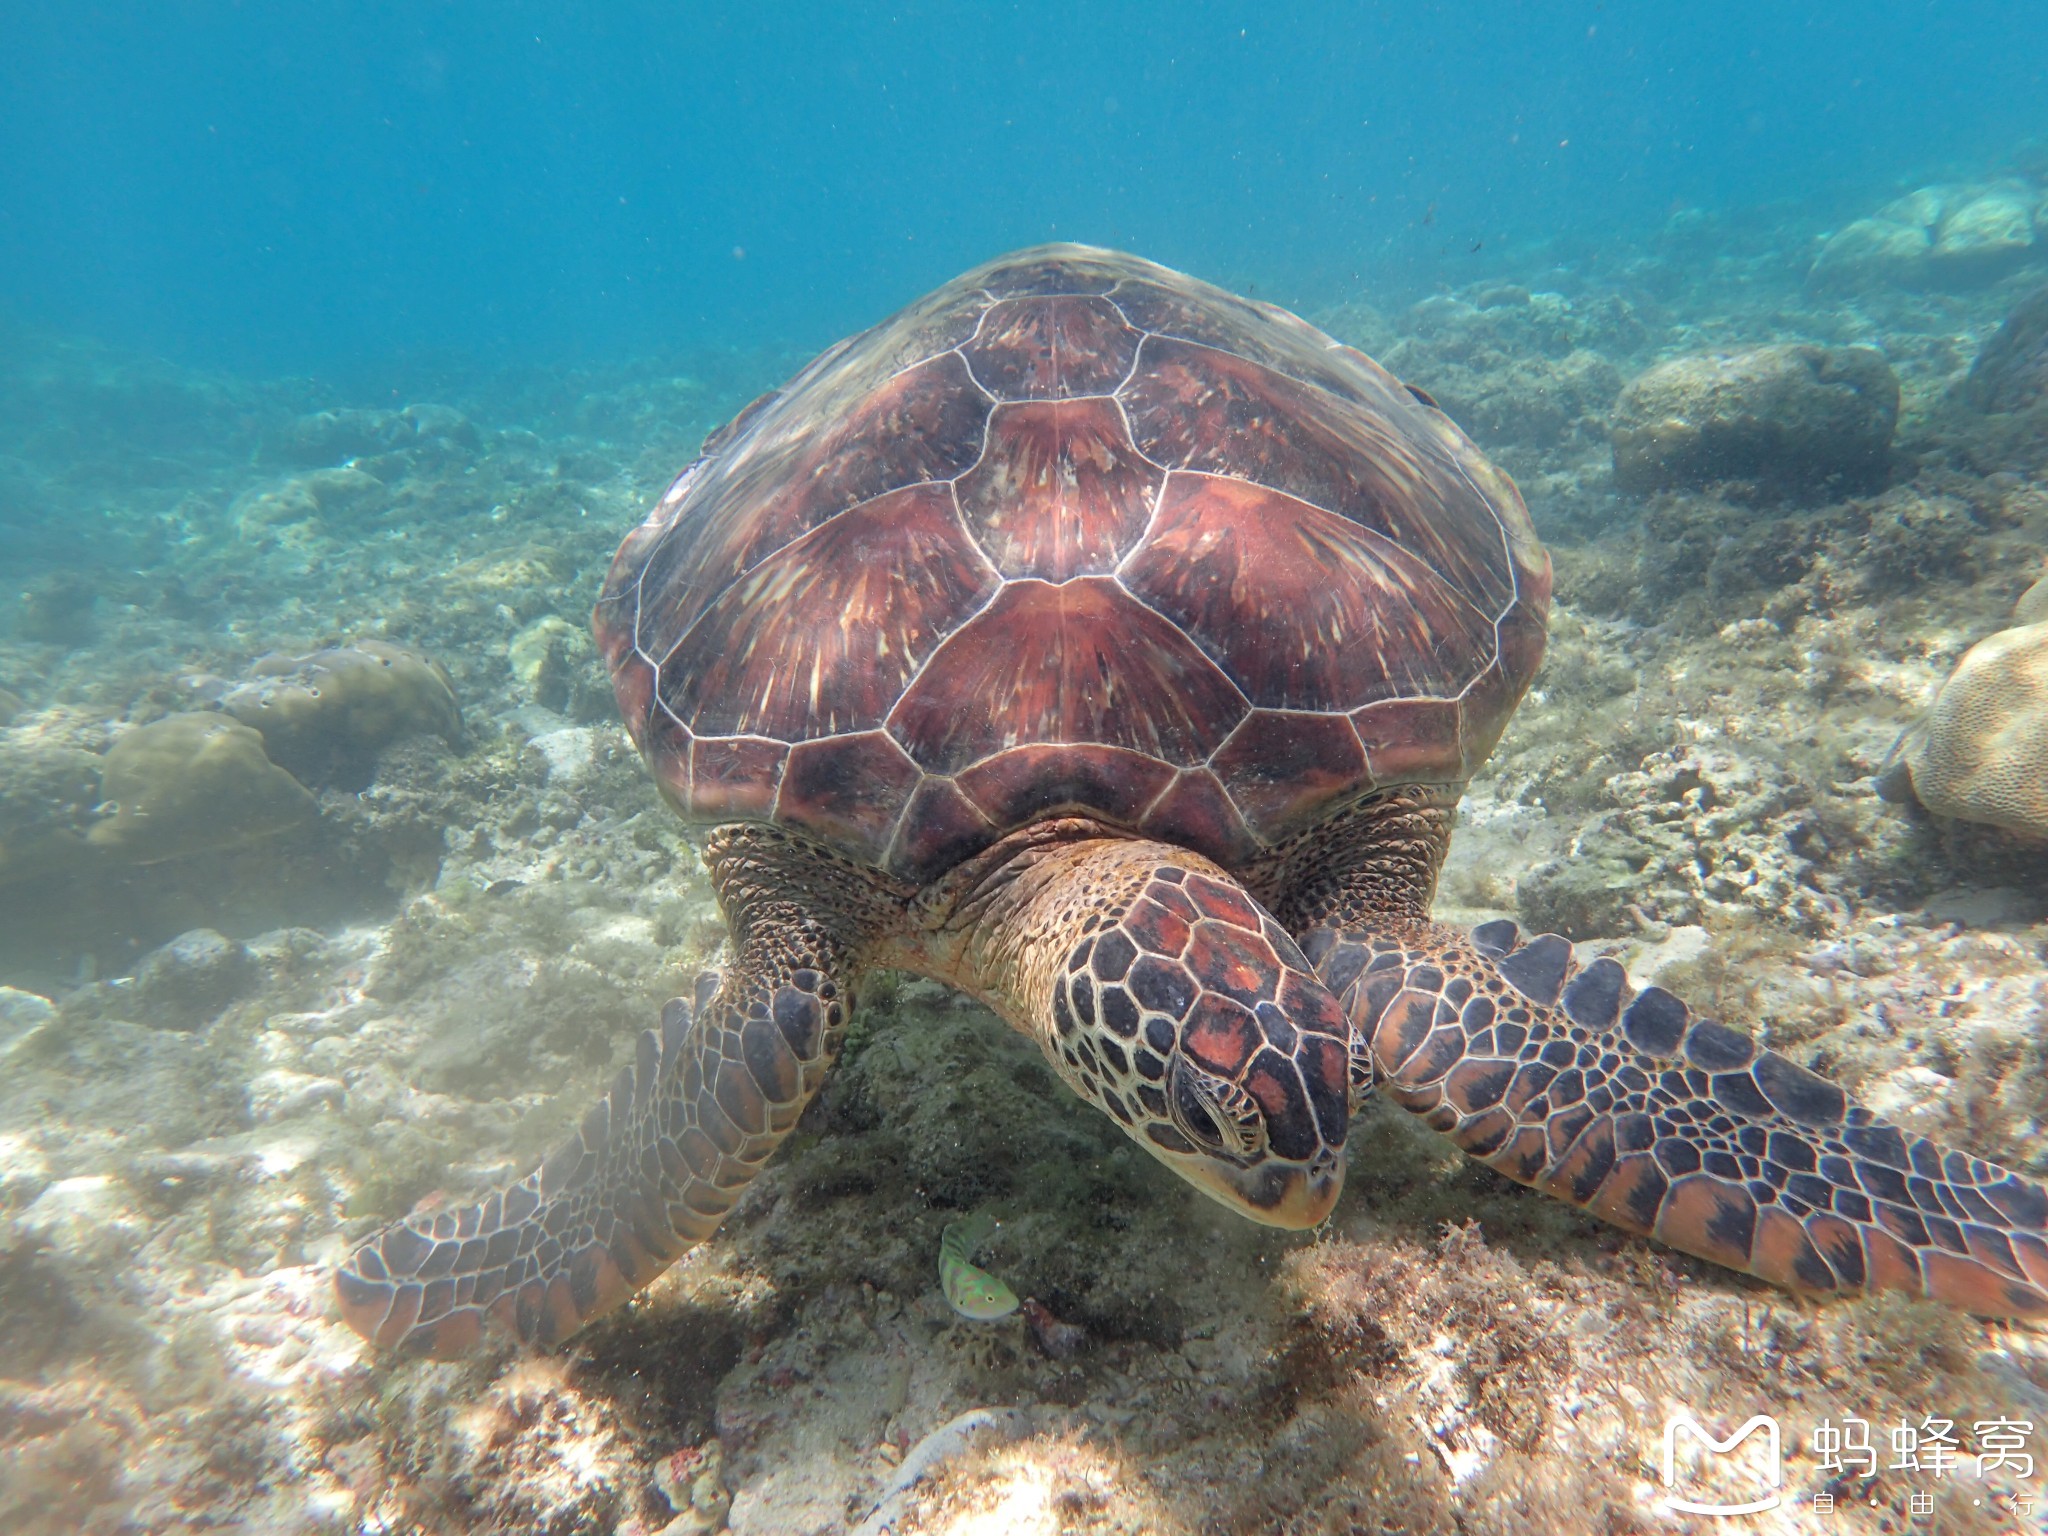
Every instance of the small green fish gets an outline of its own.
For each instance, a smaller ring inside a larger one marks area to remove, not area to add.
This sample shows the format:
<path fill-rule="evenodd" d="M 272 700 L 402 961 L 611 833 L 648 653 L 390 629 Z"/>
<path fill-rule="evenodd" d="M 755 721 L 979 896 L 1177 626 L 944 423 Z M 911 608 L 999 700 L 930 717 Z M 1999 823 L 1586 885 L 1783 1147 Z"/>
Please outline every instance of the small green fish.
<path fill-rule="evenodd" d="M 941 1234 L 938 1269 L 943 1292 L 952 1308 L 963 1317 L 985 1321 L 997 1319 L 1016 1311 L 1020 1300 L 1002 1280 L 974 1266 L 969 1258 L 995 1230 L 996 1222 L 985 1214 L 978 1214 L 947 1224 Z"/>

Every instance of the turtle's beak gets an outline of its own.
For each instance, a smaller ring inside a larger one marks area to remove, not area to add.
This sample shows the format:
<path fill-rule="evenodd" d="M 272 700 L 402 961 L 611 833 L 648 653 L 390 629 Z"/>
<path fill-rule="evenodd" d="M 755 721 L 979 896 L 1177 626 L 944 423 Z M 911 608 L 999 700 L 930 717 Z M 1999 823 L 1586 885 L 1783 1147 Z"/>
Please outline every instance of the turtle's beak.
<path fill-rule="evenodd" d="M 1265 1225 L 1297 1230 L 1315 1228 L 1327 1219 L 1341 1192 L 1344 1174 L 1341 1153 L 1325 1151 L 1307 1165 L 1269 1159 L 1249 1167 L 1239 1167 L 1214 1159 L 1203 1159 L 1199 1172 L 1189 1169 L 1184 1162 L 1175 1167 L 1214 1198 L 1240 1214 Z"/>

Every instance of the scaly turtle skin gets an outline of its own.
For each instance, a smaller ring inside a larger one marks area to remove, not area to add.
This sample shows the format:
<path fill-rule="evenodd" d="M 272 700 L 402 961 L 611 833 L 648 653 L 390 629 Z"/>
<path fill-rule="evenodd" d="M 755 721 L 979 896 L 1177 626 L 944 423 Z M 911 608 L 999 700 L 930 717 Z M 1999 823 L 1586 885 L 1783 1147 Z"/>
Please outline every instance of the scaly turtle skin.
<path fill-rule="evenodd" d="M 407 1218 L 358 1251 L 336 1276 L 345 1316 L 376 1343 L 455 1354 L 495 1323 L 552 1344 L 632 1293 L 715 1229 L 824 1081 L 867 971 L 903 967 L 960 986 L 1038 1042 L 1057 1073 L 1155 1157 L 1251 1219 L 1298 1228 L 1321 1222 L 1338 1196 L 1347 1121 L 1374 1087 L 1504 1173 L 1676 1247 L 1807 1293 L 1900 1287 L 1990 1315 L 2048 1315 L 2048 1193 L 2012 1173 L 1885 1126 L 1823 1079 L 1567 945 L 1496 922 L 1464 934 L 1426 916 L 1461 789 L 1494 745 L 1542 657 L 1550 571 L 1516 490 L 1425 397 L 1297 319 L 1128 256 L 1064 245 L 1023 252 L 975 270 L 820 359 L 716 435 L 620 548 L 594 620 L 627 725 L 677 811 L 709 827 L 704 857 L 733 933 L 733 968 L 665 1012 L 578 1135 L 526 1179 L 463 1211 Z"/>

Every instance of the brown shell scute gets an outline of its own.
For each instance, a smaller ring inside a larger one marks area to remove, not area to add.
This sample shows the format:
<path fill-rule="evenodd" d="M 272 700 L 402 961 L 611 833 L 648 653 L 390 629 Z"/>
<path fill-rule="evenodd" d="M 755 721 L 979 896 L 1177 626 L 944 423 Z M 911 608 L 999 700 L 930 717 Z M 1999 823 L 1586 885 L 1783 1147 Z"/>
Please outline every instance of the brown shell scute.
<path fill-rule="evenodd" d="M 807 386 L 801 379 L 719 456 L 703 462 L 671 509 L 667 529 L 648 552 L 638 580 L 641 641 L 658 632 L 672 642 L 688 632 L 727 588 L 772 555 L 829 519 L 882 495 L 920 484 L 949 482 L 977 461 L 991 401 L 973 382 L 957 352 L 948 352 L 883 378 L 844 404 L 828 393 L 820 404 L 843 404 L 837 417 L 825 422 L 786 422 L 791 407 L 809 395 L 845 384 L 843 364 Z"/>
<path fill-rule="evenodd" d="M 1050 743 L 1097 743 L 1129 749 L 1176 766 L 1199 764 L 1219 744 L 1249 707 L 1237 689 L 1178 627 L 1137 600 L 1113 578 L 1086 577 L 1058 585 L 1032 580 L 1009 582 L 990 605 L 943 644 L 891 713 L 889 727 L 928 771 L 954 774 L 1004 749 Z"/>
<path fill-rule="evenodd" d="M 1098 397 L 1078 400 L 1051 400 L 999 405 L 992 415 L 981 460 L 954 484 L 969 532 L 1003 576 L 1059 581 L 1087 573 L 1110 574 L 1144 533 L 1166 473 L 1134 451 L 1116 400 Z"/>
<path fill-rule="evenodd" d="M 1144 540 L 1121 574 L 1133 594 L 1179 626 L 1221 665 L 1254 704 L 1274 708 L 1345 711 L 1379 699 L 1441 692 L 1447 678 L 1477 674 L 1492 655 L 1491 620 L 1417 554 L 1349 520 L 1242 480 L 1211 475 L 1173 475 Z"/>
<path fill-rule="evenodd" d="M 990 306 L 975 336 L 960 349 L 981 388 L 1000 401 L 1059 399 L 1112 393 L 1130 373 L 1141 338 L 1109 300 L 1095 297 L 1063 296 L 1005 299 Z"/>
<path fill-rule="evenodd" d="M 924 484 L 884 493 L 831 518 L 766 557 L 725 588 L 670 652 L 662 667 L 662 703 L 698 735 L 754 734 L 794 741 L 878 727 L 945 635 L 996 593 L 1000 579 L 964 533 L 947 486 Z M 838 622 L 819 624 L 820 613 L 833 613 Z"/>
<path fill-rule="evenodd" d="M 1491 606 L 1514 590 L 1507 538 L 1493 507 L 1476 495 L 1429 433 L 1425 408 L 1397 389 L 1376 412 L 1243 358 L 1172 340 L 1148 338 L 1128 397 L 1135 446 L 1147 457 L 1168 467 L 1237 476 L 1327 510 L 1410 549 L 1445 580 Z"/>
<path fill-rule="evenodd" d="M 796 827 L 897 874 L 925 880 L 1038 815 L 1080 811 L 1237 865 L 1376 787 L 1403 782 L 1462 783 L 1489 751 L 1540 660 L 1550 574 L 1516 491 L 1448 421 L 1369 361 L 1292 316 L 1115 252 L 1059 245 L 1019 253 L 962 276 L 878 327 L 834 348 L 719 433 L 620 548 L 593 622 L 629 727 L 674 805 L 699 821 L 766 819 Z"/>

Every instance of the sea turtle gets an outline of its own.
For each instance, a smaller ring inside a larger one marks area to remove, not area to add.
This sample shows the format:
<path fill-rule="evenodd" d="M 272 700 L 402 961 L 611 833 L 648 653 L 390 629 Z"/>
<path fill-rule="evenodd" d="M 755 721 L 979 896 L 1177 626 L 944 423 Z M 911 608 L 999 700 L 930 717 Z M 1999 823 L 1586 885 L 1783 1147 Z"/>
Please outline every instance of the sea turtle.
<path fill-rule="evenodd" d="M 578 1134 L 527 1178 L 468 1209 L 407 1217 L 355 1252 L 336 1277 L 346 1318 L 376 1343 L 455 1354 L 497 1320 L 523 1339 L 552 1345 L 631 1294 L 715 1229 L 820 1088 L 869 972 L 896 966 L 952 983 L 1039 1043 L 1056 1074 L 1163 1163 L 1253 1221 L 1303 1229 L 1324 1221 L 1340 1191 L 1347 1123 L 1375 1089 L 1505 1174 L 1681 1249 L 1807 1293 L 1901 1287 L 1991 1316 L 2048 1314 L 2048 1193 L 2004 1169 L 1886 1126 L 1824 1079 L 1553 935 L 1525 938 L 1506 920 L 1462 932 L 1427 916 L 1461 790 L 1494 745 L 1543 655 L 1551 570 L 1516 490 L 1427 396 L 1292 316 L 1127 255 L 1070 245 L 1031 249 L 979 267 L 826 354 L 714 435 L 617 553 L 593 621 L 626 723 L 673 807 L 708 830 L 702 852 L 731 931 L 733 965 L 663 1014 Z"/>

